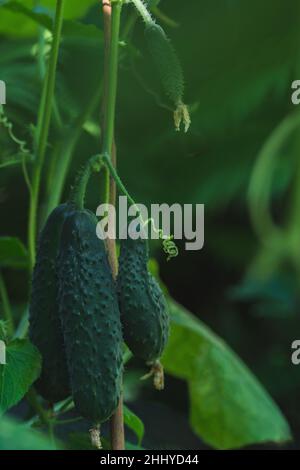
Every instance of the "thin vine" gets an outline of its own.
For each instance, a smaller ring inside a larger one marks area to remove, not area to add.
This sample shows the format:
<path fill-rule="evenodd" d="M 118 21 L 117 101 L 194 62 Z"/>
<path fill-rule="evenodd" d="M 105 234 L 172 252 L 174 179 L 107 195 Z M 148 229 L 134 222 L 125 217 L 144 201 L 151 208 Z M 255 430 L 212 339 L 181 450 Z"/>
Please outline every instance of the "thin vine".
<path fill-rule="evenodd" d="M 64 4 L 65 0 L 57 0 L 54 24 L 53 36 L 53 40 L 48 67 L 45 87 L 42 95 L 38 126 L 37 127 L 36 152 L 36 158 L 32 178 L 32 189 L 30 197 L 29 219 L 28 226 L 28 238 L 29 252 L 31 268 L 33 268 L 35 260 L 36 229 L 37 227 L 37 212 L 41 177 L 48 141 L 48 137 L 50 126 L 55 85 L 57 63 L 63 20 Z"/>

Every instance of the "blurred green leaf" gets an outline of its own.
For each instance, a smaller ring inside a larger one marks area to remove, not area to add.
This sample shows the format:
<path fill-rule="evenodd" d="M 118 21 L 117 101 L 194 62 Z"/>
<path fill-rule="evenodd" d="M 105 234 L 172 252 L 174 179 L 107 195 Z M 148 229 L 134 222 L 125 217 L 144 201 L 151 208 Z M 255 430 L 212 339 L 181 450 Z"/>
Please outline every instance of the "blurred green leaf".
<path fill-rule="evenodd" d="M 295 65 L 296 49 L 299 38 L 298 18 L 299 12 L 299 1 L 291 0 L 288 4 L 281 0 L 254 0 L 250 2 L 221 2 L 216 9 L 216 1 L 196 3 L 190 7 L 198 16 L 192 16 L 193 11 L 189 11 L 189 18 L 195 18 L 189 24 L 190 33 L 198 43 L 197 58 L 192 61 L 190 54 L 195 53 L 192 46 L 185 58 L 190 63 L 197 67 L 197 93 L 199 106 L 192 119 L 192 130 L 199 135 L 204 131 L 228 128 L 228 125 L 236 124 L 262 103 L 268 94 L 272 97 L 285 94 L 289 83 L 291 71 Z M 187 81 L 187 89 L 191 85 Z"/>
<path fill-rule="evenodd" d="M 19 402 L 27 392 L 32 384 L 38 377 L 40 373 L 41 359 L 39 352 L 28 340 L 22 340 L 16 339 L 7 345 L 6 350 L 6 364 L 0 366 L 0 406 L 1 414 Z"/>
<path fill-rule="evenodd" d="M 20 107 L 30 111 L 34 117 L 38 106 L 39 95 L 41 87 L 36 62 L 34 58 L 35 45 L 30 41 L 26 39 L 21 41 L 13 40 L 2 40 L 0 46 L 1 79 L 4 80 L 7 86 L 7 104 L 5 107 L 5 114 L 8 114 L 9 120 L 13 122 L 14 128 L 16 122 L 20 124 L 23 130 L 26 125 L 29 126 L 30 121 L 26 124 L 24 118 L 20 112 Z M 16 105 L 18 111 L 11 116 L 12 105 Z M 2 128 L 5 135 L 7 135 L 7 129 Z M 28 134 L 24 140 L 29 141 Z M 2 155 L 5 148 L 3 145 Z M 4 155 L 0 160 L 4 160 Z"/>
<path fill-rule="evenodd" d="M 22 0 L 22 3 L 18 2 L 2 0 L 0 3 L 0 8 L 2 5 L 0 20 L 0 33 L 3 34 L 14 37 L 19 36 L 31 36 L 37 33 L 36 15 L 31 16 L 27 14 L 29 9 L 33 11 L 35 4 L 35 0 Z M 73 0 L 65 2 L 64 18 L 67 19 L 78 18 L 85 14 L 85 13 L 92 5 L 96 3 L 96 0 Z M 56 0 L 42 0 L 39 5 L 53 11 L 55 8 Z M 46 16 L 39 13 L 40 16 Z"/>
<path fill-rule="evenodd" d="M 298 285 L 293 278 L 281 275 L 274 276 L 271 278 L 262 280 L 260 279 L 246 278 L 239 284 L 229 289 L 228 294 L 229 298 L 234 301 L 245 302 L 251 303 L 251 308 L 250 310 L 254 315 L 262 317 L 281 318 L 285 318 L 295 316 L 297 313 L 297 299 Z"/>
<path fill-rule="evenodd" d="M 232 300 L 239 301 L 251 301 L 259 299 L 272 300 L 272 301 L 286 304 L 294 305 L 295 301 L 293 297 L 293 290 L 296 286 L 293 285 L 293 279 L 284 278 L 283 276 L 274 276 L 273 278 L 261 281 L 256 279 L 246 279 L 238 285 L 229 290 L 229 295 Z"/>
<path fill-rule="evenodd" d="M 52 16 L 48 13 L 35 11 L 28 8 L 21 3 L 17 1 L 8 1 L 2 6 L 6 9 L 15 13 L 19 13 L 23 15 L 28 19 L 30 19 L 39 25 L 51 31 L 53 24 Z M 83 38 L 98 39 L 100 38 L 102 34 L 101 30 L 94 25 L 90 24 L 84 24 L 73 20 L 69 20 L 65 19 L 63 26 L 63 35 L 68 37 L 71 36 L 82 36 Z M 1 6 L 1 0 L 0 1 Z"/>
<path fill-rule="evenodd" d="M 262 240 L 266 240 L 270 237 L 270 233 L 279 229 L 273 219 L 273 215 L 271 209 L 271 199 L 273 182 L 275 170 L 278 163 L 277 161 L 284 144 L 300 126 L 300 113 L 294 113 L 287 116 L 273 131 L 264 143 L 256 159 L 254 167 L 252 171 L 248 192 L 248 205 L 253 227 L 257 234 Z"/>
<path fill-rule="evenodd" d="M 142 444 L 142 440 L 144 435 L 144 425 L 140 418 L 134 413 L 125 405 L 124 404 L 123 410 L 124 418 L 124 422 L 136 435 L 138 439 L 138 445 Z"/>
<path fill-rule="evenodd" d="M 126 450 L 144 450 L 144 448 L 138 445 L 133 444 L 127 441 L 126 442 L 125 444 Z"/>
<path fill-rule="evenodd" d="M 90 437 L 88 433 L 78 432 L 73 432 L 68 434 L 67 448 L 70 450 L 96 450 L 91 443 L 91 441 Z M 101 441 L 104 447 L 104 443 L 102 438 Z"/>
<path fill-rule="evenodd" d="M 0 237 L 0 267 L 24 268 L 28 267 L 28 255 L 27 251 L 25 247 L 19 239 L 14 237 Z"/>
<path fill-rule="evenodd" d="M 6 341 L 7 336 L 8 322 L 6 320 L 2 320 L 1 318 L 0 323 L 0 340 L 5 341 Z"/>
<path fill-rule="evenodd" d="M 216 448 L 223 449 L 237 448 L 256 443 L 271 442 L 281 443 L 291 439 L 289 426 L 279 409 L 272 399 L 249 370 L 228 346 L 202 323 L 186 310 L 171 300 L 169 304 L 172 321 L 170 340 L 163 357 L 163 363 L 167 372 L 188 382 L 190 399 L 190 421 L 195 432 L 209 444 Z"/>
<path fill-rule="evenodd" d="M 7 417 L 1 417 L 0 424 L 0 450 L 57 450 L 57 444 L 55 445 L 51 442 L 44 436 L 40 433 L 34 430 L 23 424 L 11 419 Z"/>
<path fill-rule="evenodd" d="M 145 374 L 143 370 L 136 369 L 130 370 L 131 369 L 126 369 L 126 373 L 124 374 L 123 387 L 124 401 L 129 403 L 134 401 L 138 399 L 139 395 L 141 394 L 141 390 L 143 386 L 143 382 L 139 379 Z"/>

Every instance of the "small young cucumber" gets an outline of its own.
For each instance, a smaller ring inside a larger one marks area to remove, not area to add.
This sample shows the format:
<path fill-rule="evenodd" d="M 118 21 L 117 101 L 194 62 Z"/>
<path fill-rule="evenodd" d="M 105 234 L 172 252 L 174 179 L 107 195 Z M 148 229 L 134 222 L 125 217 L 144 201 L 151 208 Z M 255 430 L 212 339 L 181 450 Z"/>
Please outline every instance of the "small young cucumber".
<path fill-rule="evenodd" d="M 70 390 L 63 338 L 59 316 L 57 299 L 58 287 L 56 272 L 56 259 L 58 251 L 60 237 L 63 224 L 66 218 L 72 211 L 72 206 L 66 204 L 62 204 L 55 209 L 50 215 L 40 235 L 36 263 L 33 274 L 30 307 L 30 322 L 29 335 L 32 342 L 40 351 L 42 358 L 42 370 L 41 375 L 36 383 L 36 387 L 39 393 L 47 400 L 54 403 L 65 398 L 70 395 Z"/>
<path fill-rule="evenodd" d="M 184 91 L 184 77 L 180 62 L 170 40 L 166 35 L 163 29 L 156 22 L 146 23 L 145 34 L 149 50 L 159 74 L 162 84 L 167 95 L 176 106 L 182 102 Z"/>
<path fill-rule="evenodd" d="M 96 232 L 97 219 L 88 210 L 78 210 L 69 216 L 63 226 L 58 264 L 60 317 L 62 324 L 72 391 L 75 405 L 81 415 L 94 423 L 99 424 L 109 418 L 117 407 L 121 393 L 122 363 L 122 333 L 116 288 L 109 264 L 104 242 L 97 237 Z"/>
<path fill-rule="evenodd" d="M 147 241 L 141 238 L 135 240 L 128 238 L 121 241 L 121 247 L 119 261 L 119 272 L 117 281 L 119 302 L 125 342 L 133 354 L 150 364 L 155 364 L 159 359 L 167 343 L 169 332 L 169 317 L 166 302 L 163 294 L 157 282 L 147 270 L 148 254 Z"/>

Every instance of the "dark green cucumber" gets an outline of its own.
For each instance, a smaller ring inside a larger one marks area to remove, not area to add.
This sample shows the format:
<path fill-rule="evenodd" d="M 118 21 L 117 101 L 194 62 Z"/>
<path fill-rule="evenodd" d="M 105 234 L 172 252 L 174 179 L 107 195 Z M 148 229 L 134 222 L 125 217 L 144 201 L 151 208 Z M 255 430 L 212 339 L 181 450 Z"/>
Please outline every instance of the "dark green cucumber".
<path fill-rule="evenodd" d="M 121 392 L 122 364 L 122 335 L 120 317 L 116 289 L 109 264 L 104 242 L 97 238 L 96 231 L 97 220 L 94 215 L 85 210 L 80 210 L 71 215 L 64 223 L 58 260 L 59 294 L 60 314 L 64 336 L 72 392 L 75 404 L 80 414 L 95 423 L 100 423 L 108 419 L 117 407 Z"/>
<path fill-rule="evenodd" d="M 41 375 L 36 383 L 36 387 L 39 393 L 47 400 L 54 402 L 61 400 L 70 395 L 70 391 L 67 367 L 61 325 L 59 316 L 57 299 L 58 289 L 56 269 L 56 260 L 61 232 L 63 224 L 67 216 L 72 211 L 72 207 L 66 204 L 62 204 L 55 209 L 50 215 L 40 235 L 36 263 L 33 274 L 30 307 L 30 322 L 29 335 L 32 342 L 40 351 L 42 358 L 42 370 Z"/>
<path fill-rule="evenodd" d="M 119 303 L 124 336 L 125 341 L 132 353 L 148 363 L 155 363 L 160 357 L 168 340 L 169 328 L 169 317 L 164 296 L 157 282 L 147 270 L 148 254 L 147 241 L 140 238 L 136 240 L 128 238 L 125 240 L 121 240 L 121 247 L 119 260 L 118 291 Z"/>

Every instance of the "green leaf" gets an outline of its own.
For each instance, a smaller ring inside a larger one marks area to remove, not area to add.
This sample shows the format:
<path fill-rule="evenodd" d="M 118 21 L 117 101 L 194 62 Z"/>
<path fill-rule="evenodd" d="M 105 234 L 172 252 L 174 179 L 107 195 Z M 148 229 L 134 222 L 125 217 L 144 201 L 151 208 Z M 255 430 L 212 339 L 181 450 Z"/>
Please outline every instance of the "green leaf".
<path fill-rule="evenodd" d="M 0 18 L 0 32 L 5 35 L 17 37 L 15 36 L 31 36 L 37 33 L 36 17 L 28 15 L 28 11 L 32 10 L 34 6 L 34 0 L 22 0 L 22 3 L 18 2 L 1 0 L 0 3 L 0 7 L 2 7 Z M 92 5 L 96 3 L 96 0 L 73 0 L 65 2 L 64 18 L 69 19 L 78 18 L 85 14 L 85 13 Z M 54 11 L 56 0 L 44 0 L 40 2 L 41 6 Z M 45 17 L 47 15 L 40 15 Z"/>
<path fill-rule="evenodd" d="M 2 320 L 1 318 L 0 323 L 0 340 L 5 341 L 6 341 L 7 336 L 8 322 L 6 320 Z"/>
<path fill-rule="evenodd" d="M 23 4 L 17 1 L 3 0 L 3 8 L 8 11 L 14 13 L 19 14 L 28 21 L 29 20 L 36 24 L 41 26 L 51 31 L 53 26 L 53 19 L 51 14 L 45 10 L 41 12 L 33 10 L 29 8 Z M 77 36 L 82 36 L 86 38 L 95 39 L 99 39 L 102 34 L 101 30 L 92 24 L 84 24 L 73 20 L 67 19 L 65 14 L 65 19 L 63 25 L 63 35 L 68 37 Z M 0 23 L 0 32 L 1 30 L 1 21 Z M 0 1 L 0 7 L 2 2 Z"/>
<path fill-rule="evenodd" d="M 6 364 L 0 366 L 0 408 L 1 414 L 19 402 L 27 392 L 32 384 L 38 377 L 40 373 L 41 363 L 41 358 L 37 349 L 27 340 L 22 340 L 16 339 L 7 345 L 6 352 Z"/>
<path fill-rule="evenodd" d="M 3 418 L 3 416 L 0 421 L 0 450 L 53 450 L 57 449 L 57 444 L 56 446 L 52 443 L 44 436 L 40 433 L 28 427 L 28 426 L 11 419 L 7 417 Z"/>
<path fill-rule="evenodd" d="M 28 265 L 28 254 L 26 249 L 20 240 L 16 238 L 12 237 L 0 237 L 0 267 L 26 268 Z"/>
<path fill-rule="evenodd" d="M 67 443 L 66 445 L 69 451 L 70 450 L 96 450 L 91 443 L 91 441 L 90 437 L 88 433 L 78 432 L 73 432 L 68 435 Z M 102 438 L 101 441 L 103 448 L 107 447 L 104 444 L 103 439 Z"/>
<path fill-rule="evenodd" d="M 245 365 L 230 348 L 207 327 L 181 306 L 170 300 L 169 306 L 172 320 L 170 340 L 163 357 L 163 363 L 167 372 L 188 382 L 190 399 L 190 420 L 193 430 L 210 445 L 219 449 L 237 448 L 251 444 L 271 441 L 277 443 L 281 443 L 291 439 L 289 426 L 276 404 Z"/>
<path fill-rule="evenodd" d="M 124 421 L 127 426 L 135 433 L 138 439 L 138 443 L 139 447 L 141 445 L 144 434 L 144 425 L 140 418 L 129 409 L 128 407 L 124 405 L 123 407 Z"/>

